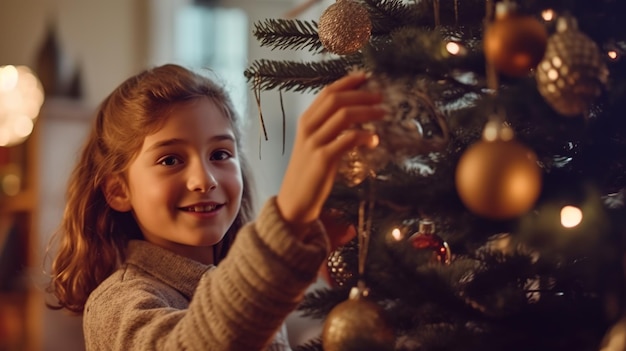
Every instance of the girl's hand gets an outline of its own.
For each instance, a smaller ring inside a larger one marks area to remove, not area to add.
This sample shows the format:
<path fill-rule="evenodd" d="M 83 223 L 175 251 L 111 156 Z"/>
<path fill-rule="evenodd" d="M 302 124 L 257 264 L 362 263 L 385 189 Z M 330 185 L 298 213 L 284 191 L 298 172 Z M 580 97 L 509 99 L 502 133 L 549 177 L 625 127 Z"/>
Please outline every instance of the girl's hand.
<path fill-rule="evenodd" d="M 382 119 L 386 111 L 380 104 L 382 100 L 382 94 L 356 89 L 366 81 L 365 73 L 357 73 L 348 75 L 325 87 L 318 95 L 300 118 L 289 164 L 277 197 L 277 205 L 284 219 L 294 225 L 301 225 L 317 220 L 333 185 L 339 162 L 344 154 L 352 148 L 364 145 L 373 148 L 378 142 L 377 136 L 370 132 L 350 127 L 366 122 Z"/>

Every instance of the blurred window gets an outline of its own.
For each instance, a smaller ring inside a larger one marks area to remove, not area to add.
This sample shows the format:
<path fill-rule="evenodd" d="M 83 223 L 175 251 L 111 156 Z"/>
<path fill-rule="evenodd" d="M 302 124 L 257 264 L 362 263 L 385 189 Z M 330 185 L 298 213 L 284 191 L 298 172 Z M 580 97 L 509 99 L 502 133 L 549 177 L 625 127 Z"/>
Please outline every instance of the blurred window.
<path fill-rule="evenodd" d="M 175 60 L 188 67 L 200 69 L 209 68 L 217 74 L 229 93 L 239 114 L 245 117 L 249 89 L 243 73 L 248 61 L 248 17 L 243 10 L 235 8 L 223 8 L 211 6 L 190 5 L 182 8 L 177 15 L 175 21 Z"/>

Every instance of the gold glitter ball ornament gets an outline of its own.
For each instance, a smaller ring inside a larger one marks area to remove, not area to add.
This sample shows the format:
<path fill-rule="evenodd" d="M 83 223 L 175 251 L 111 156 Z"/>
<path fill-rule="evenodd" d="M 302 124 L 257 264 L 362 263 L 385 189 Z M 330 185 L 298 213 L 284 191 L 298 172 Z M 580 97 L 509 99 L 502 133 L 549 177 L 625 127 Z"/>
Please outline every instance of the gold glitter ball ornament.
<path fill-rule="evenodd" d="M 322 344 L 324 351 L 391 351 L 395 349 L 395 334 L 386 316 L 383 308 L 366 297 L 369 290 L 360 287 L 355 287 L 351 290 L 349 299 L 340 303 L 332 309 L 325 320 L 322 332 Z"/>
<path fill-rule="evenodd" d="M 597 44 L 587 36 L 578 30 L 575 19 L 568 17 L 561 17 L 557 23 L 557 32 L 549 38 L 545 55 L 537 68 L 536 77 L 538 90 L 555 111 L 564 116 L 577 116 L 586 113 L 595 99 L 602 93 L 608 81 L 608 69 L 600 54 Z"/>
<path fill-rule="evenodd" d="M 372 24 L 367 9 L 360 4 L 352 0 L 339 0 L 331 5 L 324 11 L 320 17 L 318 27 L 318 34 L 321 42 L 327 50 L 335 54 L 344 55 L 353 53 L 362 48 L 369 39 L 371 35 Z"/>

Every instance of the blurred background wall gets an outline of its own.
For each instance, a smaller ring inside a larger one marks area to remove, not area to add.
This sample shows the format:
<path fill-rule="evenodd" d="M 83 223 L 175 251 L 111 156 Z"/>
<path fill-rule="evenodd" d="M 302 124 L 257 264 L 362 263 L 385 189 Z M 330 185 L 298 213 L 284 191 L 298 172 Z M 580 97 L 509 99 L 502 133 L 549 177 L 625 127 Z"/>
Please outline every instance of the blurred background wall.
<path fill-rule="evenodd" d="M 248 117 L 246 149 L 254 167 L 260 203 L 277 192 L 287 162 L 297 117 L 312 99 L 309 95 L 286 93 L 284 98 L 286 117 L 286 153 L 282 154 L 282 121 L 278 92 L 262 92 L 261 105 L 269 140 L 260 139 L 261 132 L 256 101 L 243 76 L 243 70 L 256 58 L 303 59 L 306 53 L 282 52 L 261 48 L 252 34 L 253 23 L 268 18 L 276 18 L 307 1 L 301 0 L 225 0 L 221 1 L 165 0 L 0 0 L 0 65 L 25 65 L 35 69 L 54 62 L 57 86 L 49 89 L 36 126 L 39 134 L 37 145 L 37 163 L 38 200 L 34 239 L 28 242 L 36 248 L 37 258 L 42 264 L 31 269 L 32 282 L 42 291 L 45 284 L 45 270 L 48 264 L 47 245 L 62 216 L 66 182 L 91 122 L 92 115 L 98 103 L 123 80 L 145 68 L 168 62 L 175 62 L 199 69 L 209 67 L 223 79 L 241 113 Z M 36 345 L 42 350 L 58 350 L 71 351 L 84 349 L 80 317 L 73 317 L 64 312 L 47 309 L 40 305 L 32 315 L 39 328 Z M 292 344 L 299 344 L 316 335 L 320 323 L 302 318 L 295 313 L 288 321 Z M 303 19 L 316 19 L 332 0 L 320 1 L 298 16 Z"/>

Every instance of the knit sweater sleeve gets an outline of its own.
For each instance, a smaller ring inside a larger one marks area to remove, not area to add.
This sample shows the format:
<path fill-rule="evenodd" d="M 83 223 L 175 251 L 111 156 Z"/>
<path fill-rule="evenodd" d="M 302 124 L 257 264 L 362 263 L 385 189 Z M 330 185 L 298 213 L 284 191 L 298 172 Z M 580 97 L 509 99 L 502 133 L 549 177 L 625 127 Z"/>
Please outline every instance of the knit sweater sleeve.
<path fill-rule="evenodd" d="M 322 225 L 318 222 L 312 223 L 305 233 L 291 233 L 288 225 L 282 218 L 276 206 L 274 197 L 267 202 L 256 221 L 246 226 L 239 232 L 236 240 L 227 256 L 214 271 L 204 276 L 190 307 L 190 318 L 206 328 L 202 340 L 198 339 L 193 348 L 202 348 L 204 342 L 219 340 L 219 350 L 261 350 L 269 344 L 289 313 L 293 311 L 301 300 L 306 289 L 315 280 L 318 269 L 328 253 L 329 244 Z"/>
<path fill-rule="evenodd" d="M 125 282 L 113 289 L 109 288 L 90 297 L 85 316 L 87 350 L 212 350 L 216 351 L 233 350 L 259 351 L 268 349 L 289 314 L 296 308 L 308 286 L 315 280 L 318 269 L 329 252 L 329 243 L 320 222 L 311 223 L 304 233 L 294 233 L 282 218 L 272 197 L 265 205 L 256 220 L 241 229 L 226 258 L 215 268 L 207 271 L 202 277 L 187 309 L 172 308 L 158 286 L 132 286 L 138 282 Z M 268 350 L 277 350 L 276 344 Z M 128 289 L 133 290 L 135 294 L 129 294 Z M 87 334 L 87 329 L 95 331 Z"/>

